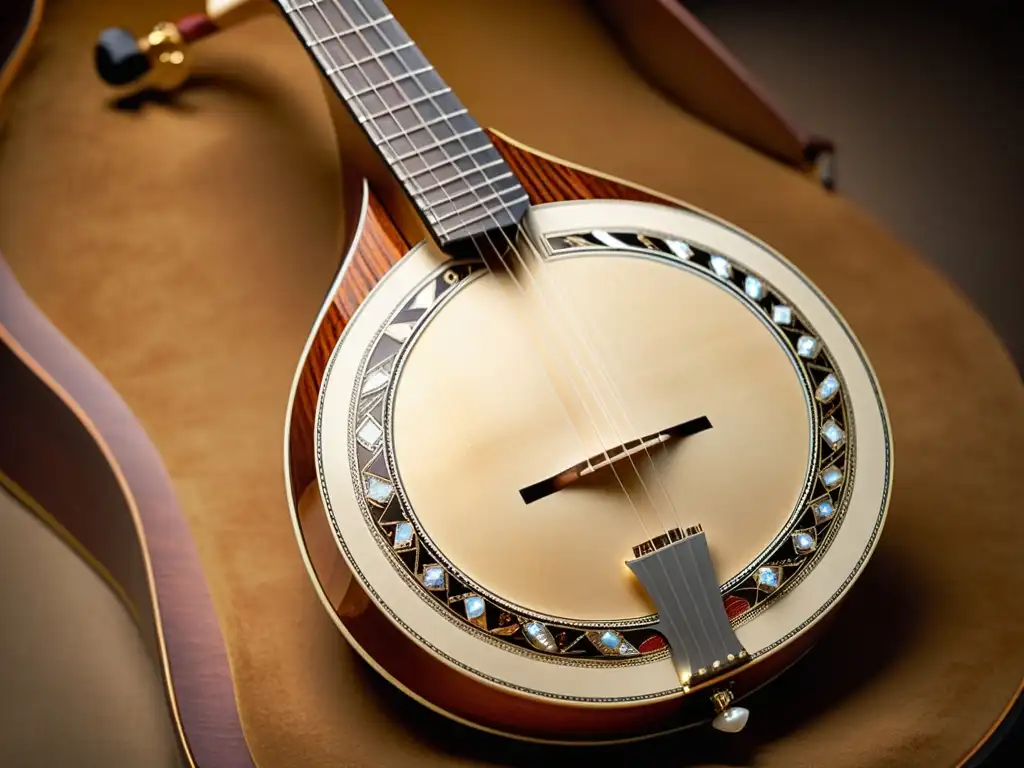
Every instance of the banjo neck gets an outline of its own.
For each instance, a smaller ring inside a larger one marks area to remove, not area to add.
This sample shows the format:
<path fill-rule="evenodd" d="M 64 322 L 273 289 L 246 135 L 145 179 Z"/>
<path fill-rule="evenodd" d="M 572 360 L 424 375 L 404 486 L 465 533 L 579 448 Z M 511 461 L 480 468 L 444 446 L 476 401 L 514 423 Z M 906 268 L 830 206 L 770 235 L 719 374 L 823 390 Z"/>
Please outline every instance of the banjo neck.
<path fill-rule="evenodd" d="M 528 194 L 486 134 L 381 0 L 274 0 L 314 58 L 320 70 L 403 189 L 436 243 L 451 255 L 476 250 L 483 256 L 485 247 L 505 243 L 519 225 L 529 206 Z"/>

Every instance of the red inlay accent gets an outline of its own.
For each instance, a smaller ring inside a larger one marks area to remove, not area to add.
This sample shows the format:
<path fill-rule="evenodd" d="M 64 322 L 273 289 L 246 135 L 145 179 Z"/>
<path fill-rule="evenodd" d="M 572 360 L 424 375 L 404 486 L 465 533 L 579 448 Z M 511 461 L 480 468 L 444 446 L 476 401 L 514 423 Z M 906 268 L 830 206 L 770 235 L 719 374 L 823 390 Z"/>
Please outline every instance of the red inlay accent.
<path fill-rule="evenodd" d="M 185 43 L 191 43 L 208 36 L 219 30 L 217 25 L 204 14 L 192 14 L 181 19 L 175 24 Z"/>
<path fill-rule="evenodd" d="M 737 597 L 733 595 L 730 595 L 725 598 L 724 605 L 727 616 L 730 620 L 744 613 L 750 609 L 750 603 L 745 599 Z"/>
<path fill-rule="evenodd" d="M 660 650 L 666 647 L 666 642 L 661 635 L 656 634 L 647 638 L 639 645 L 638 649 L 641 654 L 649 653 Z"/>

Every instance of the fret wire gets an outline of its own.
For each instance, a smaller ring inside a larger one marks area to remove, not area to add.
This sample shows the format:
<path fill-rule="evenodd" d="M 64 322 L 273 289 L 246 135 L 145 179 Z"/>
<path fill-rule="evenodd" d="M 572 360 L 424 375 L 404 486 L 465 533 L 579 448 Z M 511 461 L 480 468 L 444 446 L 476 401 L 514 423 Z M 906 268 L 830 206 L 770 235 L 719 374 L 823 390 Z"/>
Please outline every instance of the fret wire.
<path fill-rule="evenodd" d="M 461 228 L 465 228 L 473 224 L 488 218 L 495 219 L 495 212 L 487 210 L 485 205 L 485 211 L 479 215 L 467 220 L 461 220 L 455 228 L 440 228 L 439 234 L 443 236 L 447 235 Z M 518 198 L 502 203 L 506 211 L 513 206 L 529 201 L 529 196 L 526 193 Z M 512 187 L 509 191 L 516 188 Z"/>
<path fill-rule="evenodd" d="M 382 22 L 390 20 L 394 18 L 392 14 L 387 15 L 370 21 L 363 24 L 352 26 L 343 30 L 339 30 L 324 38 L 320 39 L 315 38 L 306 44 L 310 47 L 317 45 L 322 45 L 329 42 L 336 41 L 340 42 L 343 37 L 350 34 L 356 34 L 379 25 Z"/>
<path fill-rule="evenodd" d="M 441 96 L 451 92 L 450 87 L 446 87 L 432 93 L 429 93 L 415 99 L 407 100 L 401 104 L 360 118 L 359 122 L 374 121 L 384 117 L 391 117 L 397 121 L 395 114 L 399 110 L 413 106 L 438 96 Z"/>
<path fill-rule="evenodd" d="M 488 144 L 456 156 L 450 157 L 443 161 L 425 167 L 419 171 L 404 176 L 398 175 L 402 181 L 409 180 L 423 174 L 447 165 L 454 165 L 455 161 L 467 158 L 476 153 L 489 149 L 495 150 L 493 144 Z"/>
<path fill-rule="evenodd" d="M 499 200 L 505 194 L 516 191 L 520 187 L 517 185 L 493 193 L 483 198 L 476 198 L 472 204 L 458 208 L 443 215 L 437 218 L 438 223 L 442 222 L 452 217 L 472 210 L 477 207 L 482 205 L 486 208 L 486 203 L 495 200 Z"/>
<path fill-rule="evenodd" d="M 426 90 L 420 76 L 431 78 L 433 69 L 383 3 L 357 4 L 360 14 L 351 13 L 333 0 L 315 0 L 295 6 L 295 0 L 276 0 L 294 14 L 317 61 L 349 106 L 356 120 L 372 139 L 437 236 L 456 236 L 490 216 L 499 228 L 506 216 L 518 220 L 513 208 L 530 200 L 489 139 L 481 146 L 473 148 L 464 139 L 484 132 L 472 118 L 456 124 L 452 119 L 469 113 L 457 99 L 439 100 L 453 91 L 437 76 L 437 90 L 409 98 L 414 90 L 397 84 L 405 81 L 415 83 L 418 91 Z M 476 200 L 439 217 L 437 212 L 454 206 L 451 194 L 446 201 L 428 201 L 425 194 L 457 184 L 464 188 L 452 191 L 456 200 L 473 196 Z M 312 22 L 301 11 L 315 8 L 322 21 L 333 34 L 318 39 Z M 339 30 L 323 10 L 327 5 L 342 13 L 346 28 Z M 479 208 L 485 213 L 443 228 L 438 224 Z M 364 100 L 372 94 L 386 109 L 370 113 Z M 393 120 L 399 131 L 385 136 L 380 123 L 385 117 Z M 355 90 L 348 84 L 360 85 L 344 72 L 357 68 L 365 85 Z M 391 142 L 403 139 L 412 150 L 397 154 Z M 429 127 L 443 124 L 453 134 L 443 139 Z M 425 153 L 433 151 L 445 156 L 442 161 L 426 164 Z M 428 120 L 419 105 L 429 102 L 437 117 Z M 403 162 L 415 158 L 425 166 L 411 172 Z M 416 146 L 424 137 L 415 134 L 425 130 L 434 142 L 420 148 Z M 480 163 L 476 157 L 491 149 L 493 160 Z M 430 174 L 429 186 L 420 189 L 418 181 Z M 353 54 L 363 46 L 369 53 L 357 59 Z M 383 90 L 393 84 L 396 91 L 385 98 Z M 384 23 L 391 21 L 394 31 L 384 34 Z M 355 48 L 347 42 L 357 36 L 362 45 Z M 497 190 L 501 181 L 513 181 L 507 189 Z M 413 59 L 398 54 L 400 50 L 412 50 Z M 479 181 L 471 185 L 465 182 L 479 172 Z M 521 193 L 515 200 L 505 202 L 505 195 Z M 451 174 L 444 180 L 434 173 L 438 170 Z M 405 36 L 405 42 L 391 46 L 392 40 Z M 492 193 L 481 199 L 477 194 L 489 188 Z M 492 178 L 487 171 L 498 166 L 497 176 Z M 332 42 L 341 48 L 342 56 L 331 46 Z M 455 155 L 450 154 L 457 146 L 464 150 Z M 474 167 L 463 169 L 467 158 Z M 365 36 L 363 30 L 381 29 Z M 369 20 L 364 23 L 355 23 L 361 17 Z M 363 64 L 373 67 L 364 73 Z M 458 127 L 474 126 L 460 132 Z M 372 19 L 372 13 L 385 14 Z M 407 106 L 410 111 L 399 117 Z"/>
<path fill-rule="evenodd" d="M 354 59 L 348 63 L 339 66 L 333 69 L 325 70 L 325 73 L 330 77 L 340 73 L 345 70 L 354 67 L 361 67 L 362 65 L 376 62 L 383 57 L 396 52 L 414 47 L 415 43 L 411 41 L 390 48 L 375 54 L 358 59 Z"/>
<path fill-rule="evenodd" d="M 500 157 L 494 160 L 466 171 L 457 174 L 445 180 L 437 182 L 428 187 L 420 189 L 416 194 L 424 194 L 435 190 L 457 180 L 462 179 L 474 173 L 481 172 L 486 169 L 503 164 L 504 160 Z"/>
<path fill-rule="evenodd" d="M 420 155 L 426 152 L 434 149 L 438 149 L 447 143 L 472 135 L 483 132 L 482 128 L 478 126 L 477 127 L 449 137 L 415 149 L 396 157 L 396 161 L 404 161 Z M 421 126 L 419 126 L 410 130 L 420 130 Z"/>
<path fill-rule="evenodd" d="M 455 192 L 446 200 L 437 205 L 453 202 L 460 197 L 461 197 L 476 191 L 486 186 L 489 186 L 508 178 L 514 177 L 513 173 L 510 171 L 492 178 L 485 177 L 485 180 L 469 187 L 460 192 Z M 414 196 L 423 198 L 425 202 L 430 203 L 423 197 L 423 193 L 417 192 Z M 455 179 L 450 179 L 446 184 Z"/>
<path fill-rule="evenodd" d="M 396 77 L 391 77 L 379 83 L 373 84 L 367 87 L 351 93 L 351 97 L 355 98 L 364 96 L 370 94 L 376 94 L 379 89 L 434 70 L 430 65 L 416 70 L 411 70 L 406 73 Z M 368 83 L 370 78 L 366 78 Z"/>
<path fill-rule="evenodd" d="M 438 117 L 422 123 L 411 130 L 418 130 L 429 127 L 448 120 L 452 118 L 467 114 L 468 110 L 464 108 Z M 381 136 L 380 142 L 390 143 L 402 138 L 407 138 L 406 132 L 399 132 L 388 136 Z"/>

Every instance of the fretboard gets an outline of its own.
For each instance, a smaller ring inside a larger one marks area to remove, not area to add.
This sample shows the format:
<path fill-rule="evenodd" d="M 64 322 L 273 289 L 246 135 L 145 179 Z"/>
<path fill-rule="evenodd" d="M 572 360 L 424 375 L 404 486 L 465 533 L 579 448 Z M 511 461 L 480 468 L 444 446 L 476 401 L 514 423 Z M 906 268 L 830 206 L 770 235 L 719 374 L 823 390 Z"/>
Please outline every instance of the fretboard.
<path fill-rule="evenodd" d="M 472 240 L 499 245 L 520 222 L 529 205 L 526 193 L 491 141 L 380 0 L 275 0 L 313 55 L 324 74 L 405 189 L 434 238 L 446 250 L 455 250 Z"/>

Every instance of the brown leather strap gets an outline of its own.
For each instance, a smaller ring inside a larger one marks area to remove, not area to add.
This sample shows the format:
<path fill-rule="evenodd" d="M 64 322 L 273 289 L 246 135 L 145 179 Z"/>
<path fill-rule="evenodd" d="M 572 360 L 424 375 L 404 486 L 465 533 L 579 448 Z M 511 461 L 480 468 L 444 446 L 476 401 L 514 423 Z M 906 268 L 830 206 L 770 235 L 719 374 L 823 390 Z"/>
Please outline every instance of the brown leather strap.
<path fill-rule="evenodd" d="M 593 0 L 593 4 L 634 65 L 654 84 L 696 117 L 758 150 L 799 169 L 817 173 L 826 187 L 831 188 L 834 182 L 832 163 L 833 144 L 826 139 L 810 135 L 790 120 L 744 67 L 706 27 L 677 0 Z"/>

